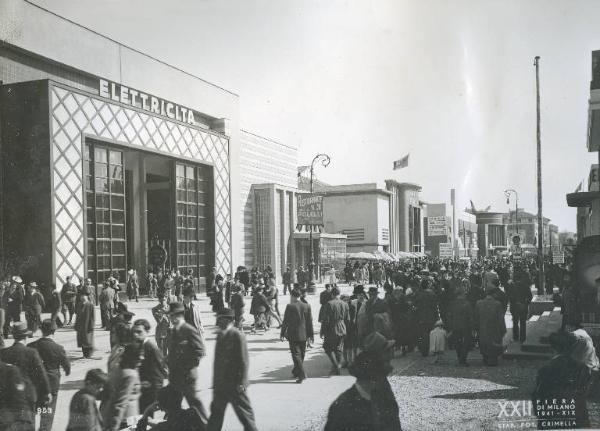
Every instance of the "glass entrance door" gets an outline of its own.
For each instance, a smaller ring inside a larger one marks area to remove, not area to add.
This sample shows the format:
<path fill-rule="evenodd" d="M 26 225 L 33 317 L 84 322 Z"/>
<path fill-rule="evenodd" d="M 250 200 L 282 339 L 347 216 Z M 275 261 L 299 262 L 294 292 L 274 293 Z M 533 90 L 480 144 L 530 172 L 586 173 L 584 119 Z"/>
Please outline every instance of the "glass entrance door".
<path fill-rule="evenodd" d="M 212 175 L 211 168 L 175 162 L 176 218 L 175 222 L 177 266 L 183 275 L 191 271 L 194 277 L 205 277 L 212 263 L 208 261 L 211 254 L 212 242 L 212 217 L 208 208 L 212 208 L 210 191 L 212 187 Z"/>
<path fill-rule="evenodd" d="M 87 273 L 94 283 L 102 283 L 112 275 L 117 274 L 120 282 L 125 282 L 127 265 L 126 252 L 125 206 L 124 163 L 122 151 L 88 140 L 85 145 L 84 158 L 84 173 L 86 178 L 87 240 Z"/>

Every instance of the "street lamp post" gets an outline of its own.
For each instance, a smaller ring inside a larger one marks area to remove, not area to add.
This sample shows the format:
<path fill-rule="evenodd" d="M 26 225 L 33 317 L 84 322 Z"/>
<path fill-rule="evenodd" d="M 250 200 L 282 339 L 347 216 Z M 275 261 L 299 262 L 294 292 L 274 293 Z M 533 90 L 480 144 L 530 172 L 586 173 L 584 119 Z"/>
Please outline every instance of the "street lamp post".
<path fill-rule="evenodd" d="M 313 231 L 314 225 L 310 225 L 309 228 L 309 282 L 309 291 L 314 291 L 315 281 L 314 268 L 315 264 L 314 260 L 313 243 Z M 313 190 L 314 170 L 316 162 L 320 161 L 323 167 L 327 167 L 330 163 L 330 159 L 329 155 L 320 153 L 316 155 L 313 159 L 311 163 L 310 170 L 310 192 L 312 196 Z"/>
<path fill-rule="evenodd" d="M 516 232 L 517 236 L 519 234 L 518 215 L 518 194 L 516 190 L 512 189 L 508 189 L 504 191 L 504 193 L 507 199 L 507 204 L 510 204 L 510 195 L 513 194 L 515 195 L 515 218 Z"/>

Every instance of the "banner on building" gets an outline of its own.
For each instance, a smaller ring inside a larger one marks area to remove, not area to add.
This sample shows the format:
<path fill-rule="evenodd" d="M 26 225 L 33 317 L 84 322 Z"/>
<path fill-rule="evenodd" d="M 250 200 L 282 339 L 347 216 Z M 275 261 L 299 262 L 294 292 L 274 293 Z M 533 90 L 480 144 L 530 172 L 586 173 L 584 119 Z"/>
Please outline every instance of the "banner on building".
<path fill-rule="evenodd" d="M 555 250 L 552 254 L 552 258 L 553 264 L 564 264 L 564 251 L 559 250 Z"/>
<path fill-rule="evenodd" d="M 440 243 L 439 246 L 439 258 L 442 259 L 446 259 L 451 258 L 453 257 L 453 253 L 452 244 L 450 243 Z"/>
<path fill-rule="evenodd" d="M 447 226 L 447 220 L 446 216 L 438 216 L 436 217 L 427 217 L 427 223 L 428 227 L 427 230 L 428 236 L 447 236 L 448 231 Z"/>
<path fill-rule="evenodd" d="M 307 195 L 298 195 L 297 200 L 297 224 L 302 225 L 323 225 L 323 196 L 317 195 Z"/>

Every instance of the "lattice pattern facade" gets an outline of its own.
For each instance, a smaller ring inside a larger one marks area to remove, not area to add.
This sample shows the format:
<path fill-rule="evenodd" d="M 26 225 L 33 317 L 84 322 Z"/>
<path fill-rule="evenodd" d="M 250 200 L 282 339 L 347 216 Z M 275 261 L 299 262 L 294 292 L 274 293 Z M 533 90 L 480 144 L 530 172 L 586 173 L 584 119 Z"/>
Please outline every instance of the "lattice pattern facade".
<path fill-rule="evenodd" d="M 52 84 L 50 91 L 52 164 L 53 169 L 54 257 L 57 285 L 62 285 L 68 275 L 75 274 L 80 277 L 84 277 L 85 247 L 84 234 L 83 163 L 82 158 L 84 141 L 83 135 L 107 139 L 114 142 L 171 156 L 212 163 L 214 170 L 215 266 L 220 273 L 231 273 L 231 230 L 229 142 L 227 137 L 177 123 L 85 94 L 81 94 Z"/>

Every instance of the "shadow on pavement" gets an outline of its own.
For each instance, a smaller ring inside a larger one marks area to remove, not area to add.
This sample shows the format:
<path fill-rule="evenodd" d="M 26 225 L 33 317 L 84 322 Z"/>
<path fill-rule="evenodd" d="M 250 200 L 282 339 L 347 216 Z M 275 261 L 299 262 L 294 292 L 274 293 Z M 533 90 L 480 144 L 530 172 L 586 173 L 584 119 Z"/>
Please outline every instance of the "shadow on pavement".
<path fill-rule="evenodd" d="M 60 384 L 60 390 L 78 390 L 84 387 L 84 380 L 82 379 L 80 380 L 76 380 L 65 382 Z"/>

